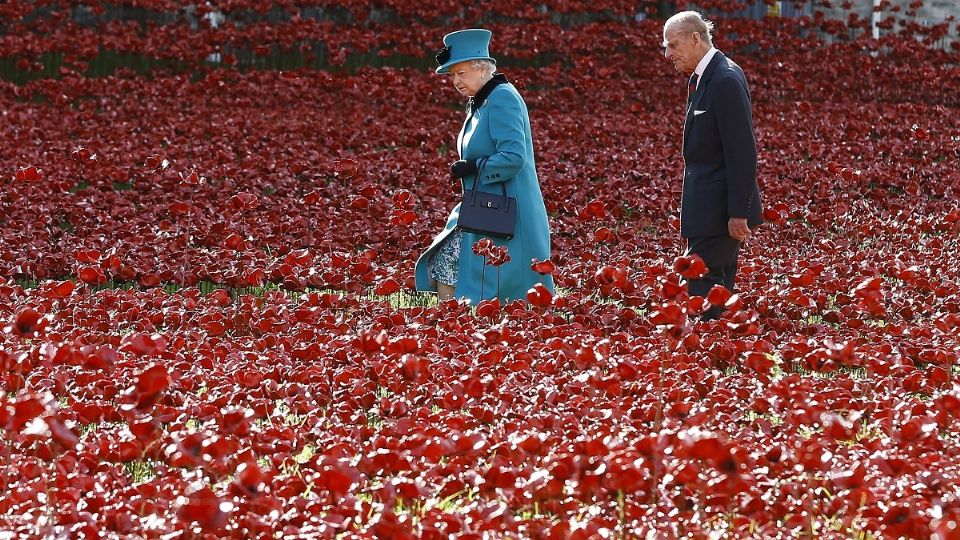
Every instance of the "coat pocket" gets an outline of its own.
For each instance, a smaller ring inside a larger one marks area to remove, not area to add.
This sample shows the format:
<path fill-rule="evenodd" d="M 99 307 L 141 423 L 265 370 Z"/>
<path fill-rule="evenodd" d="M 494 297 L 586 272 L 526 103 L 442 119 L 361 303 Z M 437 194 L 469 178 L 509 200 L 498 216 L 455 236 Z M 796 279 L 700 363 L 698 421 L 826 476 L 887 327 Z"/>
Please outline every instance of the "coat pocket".
<path fill-rule="evenodd" d="M 728 218 L 727 203 L 727 185 L 723 181 L 709 184 L 685 184 L 681 204 L 681 218 L 687 226 L 693 229 L 707 231 L 724 229 Z"/>

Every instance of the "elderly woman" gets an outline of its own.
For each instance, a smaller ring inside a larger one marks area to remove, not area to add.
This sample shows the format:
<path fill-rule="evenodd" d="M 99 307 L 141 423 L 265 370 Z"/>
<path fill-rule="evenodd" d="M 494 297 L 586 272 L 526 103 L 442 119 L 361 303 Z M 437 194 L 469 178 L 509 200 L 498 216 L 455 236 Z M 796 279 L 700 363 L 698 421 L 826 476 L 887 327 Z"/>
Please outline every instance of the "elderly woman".
<path fill-rule="evenodd" d="M 546 212 L 536 172 L 530 123 L 526 105 L 515 87 L 501 74 L 495 73 L 496 65 L 488 50 L 492 32 L 482 29 L 471 29 L 450 33 L 444 37 L 444 47 L 437 56 L 437 73 L 450 74 L 453 85 L 463 95 L 469 97 L 466 119 L 456 141 L 460 158 L 451 165 L 451 172 L 468 190 L 476 181 L 478 191 L 500 194 L 505 186 L 507 196 L 517 198 L 517 213 L 514 236 L 510 239 L 490 238 L 497 246 L 506 246 L 509 260 L 497 269 L 488 265 L 489 258 L 475 253 L 472 246 L 486 236 L 458 229 L 458 220 L 461 204 L 453 209 L 443 230 L 436 236 L 428 250 L 419 257 L 415 270 L 417 290 L 437 291 L 440 301 L 453 297 L 466 299 L 474 305 L 485 299 L 496 297 L 503 302 L 526 298 L 527 290 L 540 282 L 553 291 L 551 275 L 540 275 L 531 269 L 532 259 L 547 259 L 550 255 L 550 235 Z"/>

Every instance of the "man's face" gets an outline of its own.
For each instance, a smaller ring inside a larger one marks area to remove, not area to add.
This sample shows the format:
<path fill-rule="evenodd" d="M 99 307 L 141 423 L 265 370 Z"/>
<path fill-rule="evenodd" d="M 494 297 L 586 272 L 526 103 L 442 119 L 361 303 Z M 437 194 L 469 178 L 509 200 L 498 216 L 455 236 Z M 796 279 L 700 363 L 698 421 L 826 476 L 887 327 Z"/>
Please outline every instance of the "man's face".
<path fill-rule="evenodd" d="M 674 64 L 675 69 L 688 75 L 692 75 L 703 56 L 702 43 L 699 32 L 688 34 L 680 32 L 674 26 L 664 30 L 664 56 Z"/>

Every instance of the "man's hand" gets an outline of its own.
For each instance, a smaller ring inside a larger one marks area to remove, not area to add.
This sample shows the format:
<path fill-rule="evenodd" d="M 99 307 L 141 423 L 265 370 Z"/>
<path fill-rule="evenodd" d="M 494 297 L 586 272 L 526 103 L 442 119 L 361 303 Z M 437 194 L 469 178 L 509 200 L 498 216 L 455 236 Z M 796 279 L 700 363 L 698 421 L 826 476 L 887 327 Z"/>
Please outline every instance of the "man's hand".
<path fill-rule="evenodd" d="M 728 230 L 730 236 L 739 241 L 743 241 L 749 236 L 751 232 L 747 224 L 747 218 L 739 218 L 731 217 L 728 221 Z"/>
<path fill-rule="evenodd" d="M 475 161 L 471 160 L 460 160 L 452 163 L 450 168 L 453 176 L 457 178 L 464 178 L 467 176 L 473 175 L 477 173 L 478 169 Z"/>

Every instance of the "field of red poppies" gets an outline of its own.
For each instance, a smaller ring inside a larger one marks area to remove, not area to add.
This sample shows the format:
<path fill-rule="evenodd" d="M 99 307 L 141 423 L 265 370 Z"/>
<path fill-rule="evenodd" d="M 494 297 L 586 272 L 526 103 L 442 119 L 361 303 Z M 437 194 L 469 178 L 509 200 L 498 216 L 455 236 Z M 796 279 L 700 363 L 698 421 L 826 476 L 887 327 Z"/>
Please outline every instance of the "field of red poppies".
<path fill-rule="evenodd" d="M 497 0 L 478 6 L 439 1 L 273 2 L 222 0 L 187 9 L 171 1 L 86 2 L 7 2 L 0 6 L 0 141 L 0 530 L 11 537 L 568 538 L 711 537 L 960 538 L 960 192 L 960 50 L 941 41 L 949 25 L 894 24 L 880 39 L 869 39 L 863 19 L 718 19 L 717 44 L 743 67 L 751 83 L 767 223 L 745 244 L 738 295 L 715 291 L 705 300 L 687 298 L 684 280 L 703 270 L 682 256 L 678 227 L 684 80 L 660 54 L 659 2 Z M 429 68 L 445 31 L 481 24 L 494 30 L 493 51 L 530 106 L 542 185 L 554 234 L 553 258 L 537 267 L 555 275 L 558 295 L 532 290 L 529 303 L 438 304 L 412 291 L 412 263 L 444 221 L 460 190 L 448 176 L 464 106 L 457 93 Z M 721 322 L 693 322 L 706 301 L 730 308 Z M 700 4 L 733 11 L 738 2 L 710 1 Z"/>

